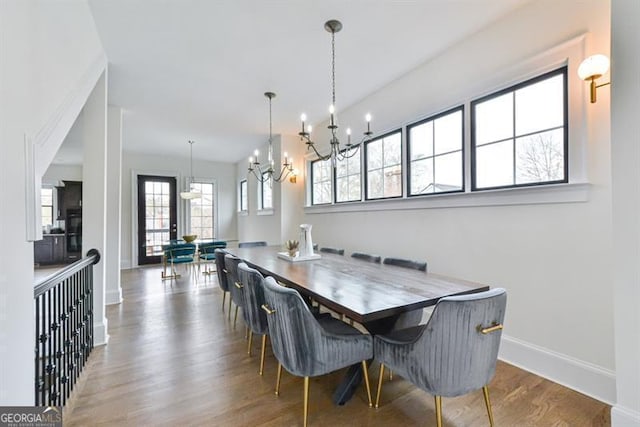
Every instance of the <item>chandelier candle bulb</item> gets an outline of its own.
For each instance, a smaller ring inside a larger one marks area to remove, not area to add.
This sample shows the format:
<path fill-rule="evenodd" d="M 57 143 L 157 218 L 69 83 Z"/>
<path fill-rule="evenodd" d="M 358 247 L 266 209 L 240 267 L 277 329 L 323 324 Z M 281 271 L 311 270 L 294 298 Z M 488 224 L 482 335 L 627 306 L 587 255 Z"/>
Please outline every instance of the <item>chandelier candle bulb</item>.
<path fill-rule="evenodd" d="M 347 142 L 348 143 L 346 144 L 351 145 L 351 129 L 349 128 L 346 129 L 347 139 L 348 137 Z"/>
<path fill-rule="evenodd" d="M 303 113 L 301 114 L 302 130 L 302 134 L 306 133 L 305 132 L 305 122 L 307 118 L 305 113 Z"/>

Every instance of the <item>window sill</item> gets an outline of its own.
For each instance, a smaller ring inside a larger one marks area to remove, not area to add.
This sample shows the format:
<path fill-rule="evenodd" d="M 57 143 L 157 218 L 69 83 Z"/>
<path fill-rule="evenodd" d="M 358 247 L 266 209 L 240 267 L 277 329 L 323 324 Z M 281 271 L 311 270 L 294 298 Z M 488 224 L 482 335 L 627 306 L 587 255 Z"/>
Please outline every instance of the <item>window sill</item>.
<path fill-rule="evenodd" d="M 259 216 L 263 216 L 274 215 L 274 209 L 270 208 L 271 209 L 262 209 L 257 211 L 257 215 Z"/>
<path fill-rule="evenodd" d="M 239 211 L 237 212 L 238 216 L 248 216 L 248 211 Z"/>
<path fill-rule="evenodd" d="M 423 196 L 405 197 L 398 199 L 375 200 L 352 202 L 344 202 L 337 204 L 306 206 L 304 209 L 306 214 L 315 214 L 339 212 L 377 211 L 392 210 L 431 209 L 440 208 L 465 207 L 526 205 L 587 202 L 589 198 L 589 192 L 591 185 L 587 183 L 571 183 L 540 186 L 502 189 L 455 193 L 437 194 Z"/>

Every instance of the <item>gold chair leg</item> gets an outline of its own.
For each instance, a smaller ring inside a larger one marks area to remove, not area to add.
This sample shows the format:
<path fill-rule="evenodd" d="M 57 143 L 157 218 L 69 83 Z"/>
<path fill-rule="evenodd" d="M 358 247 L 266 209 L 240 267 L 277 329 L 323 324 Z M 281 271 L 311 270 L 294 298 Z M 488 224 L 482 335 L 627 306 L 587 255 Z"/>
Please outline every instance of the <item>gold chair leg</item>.
<path fill-rule="evenodd" d="M 441 396 L 435 396 L 435 403 L 436 415 L 437 427 L 442 427 L 442 403 Z"/>
<path fill-rule="evenodd" d="M 230 296 L 228 306 L 229 317 L 227 318 L 230 320 L 231 313 L 231 309 L 232 301 L 231 294 Z"/>
<path fill-rule="evenodd" d="M 279 363 L 278 362 L 277 376 L 275 392 L 275 395 L 279 395 L 280 386 L 282 369 L 282 365 Z"/>
<path fill-rule="evenodd" d="M 483 390 L 484 398 L 490 423 L 490 426 L 493 427 L 494 425 L 494 421 L 492 412 L 492 408 L 490 400 L 489 391 L 488 386 L 483 386 Z"/>
<path fill-rule="evenodd" d="M 393 379 L 393 372 L 390 368 L 389 373 L 389 380 L 392 381 Z"/>
<path fill-rule="evenodd" d="M 223 291 L 222 309 L 223 313 L 224 313 L 225 302 L 226 296 L 226 292 Z"/>
<path fill-rule="evenodd" d="M 250 357 L 251 355 L 251 351 L 252 343 L 253 333 L 250 329 L 248 339 L 248 348 L 247 352 Z"/>
<path fill-rule="evenodd" d="M 261 358 L 260 365 L 259 375 L 263 375 L 265 357 L 266 347 L 266 340 L 267 336 L 266 334 L 262 336 Z"/>
<path fill-rule="evenodd" d="M 235 311 L 234 321 L 233 325 L 234 329 L 235 329 L 237 321 L 238 312 L 239 306 L 236 306 Z"/>
<path fill-rule="evenodd" d="M 362 363 L 363 375 L 364 377 L 367 394 L 369 407 L 373 407 L 372 402 L 370 386 L 369 378 L 368 373 L 368 369 L 366 360 L 363 360 Z"/>
<path fill-rule="evenodd" d="M 379 403 L 382 385 L 383 381 L 384 373 L 384 364 L 380 363 L 380 369 L 379 376 L 377 393 L 375 407 L 377 408 L 379 407 Z"/>
<path fill-rule="evenodd" d="M 309 378 L 307 375 L 304 379 L 304 400 L 303 427 L 307 427 L 308 410 L 309 388 Z"/>

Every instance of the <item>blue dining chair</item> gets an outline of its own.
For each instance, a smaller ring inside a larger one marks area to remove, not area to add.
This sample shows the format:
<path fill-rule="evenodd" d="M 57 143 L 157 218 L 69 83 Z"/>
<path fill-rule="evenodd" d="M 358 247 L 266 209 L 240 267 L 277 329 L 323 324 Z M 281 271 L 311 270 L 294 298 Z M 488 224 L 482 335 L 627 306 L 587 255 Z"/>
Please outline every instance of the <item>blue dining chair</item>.
<path fill-rule="evenodd" d="M 276 395 L 279 395 L 282 366 L 293 375 L 304 377 L 303 404 L 304 404 L 303 423 L 307 427 L 309 391 L 309 378 L 326 374 L 357 363 L 361 363 L 370 408 L 371 402 L 367 363 L 373 354 L 373 340 L 371 336 L 364 334 L 347 324 L 329 316 L 314 317 L 309 308 L 297 291 L 280 285 L 270 276 L 263 280 L 265 303 L 262 307 L 267 314 L 269 333 L 274 354 L 279 362 L 276 385 Z"/>
<path fill-rule="evenodd" d="M 177 278 L 181 276 L 176 272 L 175 265 L 182 264 L 186 266 L 190 264 L 192 268 L 195 257 L 196 245 L 188 243 L 171 244 L 163 246 L 163 261 L 164 267 L 162 275 L 162 280 Z M 170 273 L 172 274 L 167 275 L 166 272 L 167 263 L 170 263 Z"/>
<path fill-rule="evenodd" d="M 396 330 L 384 335 L 376 335 L 374 339 L 375 359 L 380 362 L 380 369 L 378 387 L 376 398 L 376 408 L 379 404 L 385 367 L 389 367 L 413 384 L 434 396 L 437 426 L 442 427 L 442 397 L 453 397 L 462 395 L 482 388 L 490 424 L 494 425 L 492 410 L 489 395 L 488 385 L 495 373 L 506 306 L 507 295 L 505 289 L 497 288 L 488 291 L 458 296 L 446 297 L 439 300 L 428 323 L 408 329 Z"/>

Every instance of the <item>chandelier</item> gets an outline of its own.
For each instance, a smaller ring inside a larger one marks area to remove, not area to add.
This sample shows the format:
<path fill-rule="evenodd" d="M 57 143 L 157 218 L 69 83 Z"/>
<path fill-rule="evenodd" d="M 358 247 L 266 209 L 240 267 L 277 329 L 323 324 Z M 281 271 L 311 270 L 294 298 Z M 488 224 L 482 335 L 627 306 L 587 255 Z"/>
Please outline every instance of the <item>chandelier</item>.
<path fill-rule="evenodd" d="M 329 108 L 330 117 L 330 121 L 327 127 L 331 133 L 329 142 L 330 144 L 330 152 L 325 155 L 320 154 L 311 138 L 312 125 L 305 126 L 306 116 L 304 113 L 301 115 L 302 129 L 298 134 L 307 146 L 307 150 L 312 149 L 313 151 L 320 160 L 327 160 L 331 159 L 332 164 L 335 168 L 336 161 L 341 161 L 354 156 L 357 154 L 362 143 L 371 139 L 372 133 L 370 129 L 371 115 L 367 114 L 365 117 L 367 124 L 367 129 L 363 134 L 362 140 L 356 143 L 351 143 L 351 128 L 346 128 L 347 143 L 342 147 L 337 135 L 338 128 L 336 114 L 335 55 L 335 34 L 342 29 L 342 25 L 340 21 L 336 20 L 329 20 L 324 25 L 325 30 L 331 33 L 332 71 L 332 102 Z"/>
<path fill-rule="evenodd" d="M 182 199 L 189 200 L 194 199 L 202 197 L 199 191 L 192 189 L 193 177 L 193 161 L 192 150 L 194 141 L 190 140 L 188 142 L 190 145 L 190 177 L 188 182 L 185 191 L 180 192 L 180 196 Z"/>
<path fill-rule="evenodd" d="M 253 173 L 257 180 L 263 183 L 270 181 L 283 182 L 289 174 L 293 172 L 293 159 L 288 157 L 286 151 L 284 154 L 284 162 L 277 176 L 275 176 L 275 164 L 273 156 L 272 114 L 272 99 L 275 98 L 276 94 L 272 92 L 265 92 L 263 95 L 269 99 L 269 132 L 268 149 L 267 168 L 263 170 L 258 158 L 259 154 L 259 150 L 255 150 L 254 155 L 256 157 L 249 157 L 248 173 Z"/>

